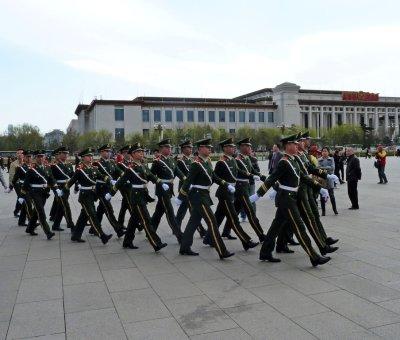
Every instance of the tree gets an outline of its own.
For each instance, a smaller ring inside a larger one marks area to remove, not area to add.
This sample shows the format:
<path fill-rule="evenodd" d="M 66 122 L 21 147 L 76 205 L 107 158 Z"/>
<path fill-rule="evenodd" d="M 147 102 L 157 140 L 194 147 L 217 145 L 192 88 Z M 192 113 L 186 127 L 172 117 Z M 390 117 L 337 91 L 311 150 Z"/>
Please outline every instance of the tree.
<path fill-rule="evenodd" d="M 335 145 L 356 144 L 363 144 L 363 132 L 360 126 L 349 125 L 343 124 L 345 125 L 338 125 L 327 131 L 322 139 L 323 142 L 329 145 Z"/>
<path fill-rule="evenodd" d="M 64 145 L 63 146 L 67 147 L 70 152 L 73 153 L 78 150 L 79 133 L 75 131 L 71 130 L 70 130 L 64 135 L 62 143 Z"/>
<path fill-rule="evenodd" d="M 22 124 L 24 125 L 15 126 L 12 128 L 8 135 L 0 139 L 1 143 L 0 148 L 4 150 L 14 150 L 20 147 L 27 149 L 34 150 L 38 149 L 43 147 L 43 138 L 38 127 L 28 124 Z"/>
<path fill-rule="evenodd" d="M 112 138 L 112 133 L 106 130 L 100 130 L 98 131 L 91 131 L 79 136 L 78 141 L 78 148 L 81 149 L 92 147 L 96 148 L 103 145 L 111 142 Z"/>

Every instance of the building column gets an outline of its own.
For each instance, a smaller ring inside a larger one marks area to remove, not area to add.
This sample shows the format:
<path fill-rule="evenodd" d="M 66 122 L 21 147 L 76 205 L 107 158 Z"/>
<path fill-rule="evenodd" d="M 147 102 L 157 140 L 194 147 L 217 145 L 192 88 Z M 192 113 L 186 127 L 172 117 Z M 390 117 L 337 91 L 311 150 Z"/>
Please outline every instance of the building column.
<path fill-rule="evenodd" d="M 387 110 L 387 108 L 385 108 L 385 113 L 384 126 L 385 136 L 387 136 L 389 132 L 389 118 Z"/>
<path fill-rule="evenodd" d="M 322 109 L 319 113 L 320 126 L 319 127 L 319 137 L 322 137 L 322 133 L 324 125 L 323 117 L 324 119 L 324 117 Z"/>
<path fill-rule="evenodd" d="M 312 129 L 312 115 L 311 106 L 309 106 L 308 111 L 308 129 Z"/>
<path fill-rule="evenodd" d="M 331 128 L 334 128 L 336 126 L 337 122 L 337 117 L 336 112 L 332 112 L 331 117 L 332 117 L 331 122 L 332 120 L 332 124 Z"/>
<path fill-rule="evenodd" d="M 376 112 L 374 114 L 374 126 L 375 134 L 378 134 L 379 124 L 379 114 L 376 109 Z"/>
<path fill-rule="evenodd" d="M 399 132 L 399 122 L 397 109 L 395 109 L 396 113 L 395 111 L 395 136 L 398 136 Z"/>

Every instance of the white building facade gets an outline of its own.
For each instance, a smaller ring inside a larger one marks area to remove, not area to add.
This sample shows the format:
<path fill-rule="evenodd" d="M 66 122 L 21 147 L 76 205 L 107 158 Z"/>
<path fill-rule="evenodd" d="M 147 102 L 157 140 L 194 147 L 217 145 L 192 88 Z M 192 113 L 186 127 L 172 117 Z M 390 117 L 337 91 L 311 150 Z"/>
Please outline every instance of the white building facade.
<path fill-rule="evenodd" d="M 400 97 L 382 97 L 375 93 L 321 90 L 306 90 L 293 83 L 284 83 L 272 88 L 266 88 L 231 99 L 197 98 L 145 97 L 138 97 L 133 100 L 93 100 L 90 105 L 79 104 L 74 112 L 78 118 L 78 132 L 82 134 L 89 131 L 105 129 L 111 132 L 115 139 L 122 138 L 131 133 L 141 133 L 146 134 L 160 124 L 166 129 L 179 129 L 189 125 L 210 125 L 215 128 L 224 129 L 232 134 L 241 127 L 245 126 L 254 128 L 287 126 L 296 125 L 308 129 L 316 129 L 319 136 L 322 136 L 324 131 L 337 125 L 346 124 L 360 125 L 362 123 L 386 135 L 399 135 Z"/>

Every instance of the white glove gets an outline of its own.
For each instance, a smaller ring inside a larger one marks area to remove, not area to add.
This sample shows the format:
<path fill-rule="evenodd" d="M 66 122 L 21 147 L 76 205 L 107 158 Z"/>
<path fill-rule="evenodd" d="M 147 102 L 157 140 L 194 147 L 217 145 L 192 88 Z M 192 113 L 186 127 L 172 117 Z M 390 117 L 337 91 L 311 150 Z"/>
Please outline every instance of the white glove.
<path fill-rule="evenodd" d="M 111 185 L 115 186 L 113 185 L 115 185 L 117 181 L 116 180 L 112 180 L 110 181 Z"/>
<path fill-rule="evenodd" d="M 162 187 L 164 190 L 164 191 L 168 191 L 169 189 L 169 185 L 165 183 L 164 184 L 163 182 Z"/>
<path fill-rule="evenodd" d="M 8 187 L 9 188 L 6 188 L 4 192 L 6 193 L 10 193 L 11 191 L 12 190 Z"/>
<path fill-rule="evenodd" d="M 178 207 L 179 206 L 182 204 L 182 200 L 178 199 L 180 198 L 175 197 L 175 203 Z"/>
<path fill-rule="evenodd" d="M 21 205 L 22 204 L 25 202 L 25 199 L 20 197 L 19 199 L 18 197 L 18 201 Z"/>
<path fill-rule="evenodd" d="M 268 196 L 270 200 L 274 201 L 277 193 L 277 191 L 271 188 L 268 192 Z"/>
<path fill-rule="evenodd" d="M 256 175 L 253 175 L 253 180 L 258 181 L 260 181 L 260 176 Z"/>
<path fill-rule="evenodd" d="M 323 188 L 320 189 L 320 193 L 321 197 L 325 200 L 325 203 L 329 198 L 329 193 L 327 189 Z"/>
<path fill-rule="evenodd" d="M 257 193 L 254 194 L 249 197 L 250 202 L 253 203 L 259 200 L 260 198 Z"/>
<path fill-rule="evenodd" d="M 339 184 L 339 178 L 334 174 L 328 174 L 327 177 L 328 180 L 332 180 L 335 182 L 333 183 Z"/>
<path fill-rule="evenodd" d="M 104 196 L 107 201 L 110 201 L 112 197 L 113 196 L 109 193 L 106 193 L 105 196 Z"/>
<path fill-rule="evenodd" d="M 57 189 L 55 190 L 58 197 L 62 197 L 63 195 L 63 191 L 59 189 Z"/>
<path fill-rule="evenodd" d="M 235 191 L 236 191 L 234 186 L 230 184 L 227 186 L 228 191 L 231 193 L 235 193 Z"/>

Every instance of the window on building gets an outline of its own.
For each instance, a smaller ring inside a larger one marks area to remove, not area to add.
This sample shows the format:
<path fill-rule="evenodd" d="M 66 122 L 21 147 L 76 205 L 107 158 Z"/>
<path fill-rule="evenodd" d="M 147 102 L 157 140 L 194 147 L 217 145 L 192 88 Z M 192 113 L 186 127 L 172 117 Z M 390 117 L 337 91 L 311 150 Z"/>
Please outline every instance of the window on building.
<path fill-rule="evenodd" d="M 177 110 L 176 113 L 176 121 L 179 122 L 183 122 L 183 111 L 181 110 Z"/>
<path fill-rule="evenodd" d="M 187 121 L 190 122 L 194 122 L 194 111 L 187 111 Z"/>
<path fill-rule="evenodd" d="M 123 141 L 124 139 L 124 128 L 116 128 L 115 131 L 115 140 L 118 141 Z"/>
<path fill-rule="evenodd" d="M 309 128 L 308 123 L 308 113 L 306 113 L 303 115 L 304 119 L 304 126 L 307 130 Z"/>
<path fill-rule="evenodd" d="M 204 122 L 205 120 L 205 118 L 204 111 L 198 111 L 198 122 Z"/>
<path fill-rule="evenodd" d="M 142 110 L 142 121 L 145 122 L 149 122 L 149 110 Z"/>
<path fill-rule="evenodd" d="M 265 113 L 263 112 L 259 112 L 258 115 L 258 120 L 260 123 L 264 123 L 265 121 Z"/>
<path fill-rule="evenodd" d="M 161 122 L 161 110 L 154 110 L 154 122 Z"/>
<path fill-rule="evenodd" d="M 268 112 L 268 123 L 274 123 L 274 112 Z"/>
<path fill-rule="evenodd" d="M 124 121 L 124 108 L 122 107 L 115 107 L 114 109 L 115 117 L 115 121 Z"/>
<path fill-rule="evenodd" d="M 229 133 L 231 134 L 235 134 L 235 129 L 229 129 Z"/>
<path fill-rule="evenodd" d="M 246 112 L 244 111 L 239 111 L 239 122 L 246 122 Z"/>
<path fill-rule="evenodd" d="M 255 113 L 254 111 L 250 111 L 249 114 L 249 122 L 255 122 Z"/>
<path fill-rule="evenodd" d="M 342 114 L 337 114 L 337 123 L 338 125 L 342 125 L 343 123 Z"/>
<path fill-rule="evenodd" d="M 225 122 L 225 111 L 219 111 L 219 122 Z"/>
<path fill-rule="evenodd" d="M 142 130 L 143 136 L 149 136 L 149 129 L 144 129 Z"/>
<path fill-rule="evenodd" d="M 229 111 L 229 122 L 234 122 L 236 121 L 235 112 L 236 111 Z"/>
<path fill-rule="evenodd" d="M 215 122 L 215 111 L 208 111 L 208 121 L 211 122 Z"/>
<path fill-rule="evenodd" d="M 172 110 L 166 110 L 165 113 L 165 121 L 168 122 L 172 122 Z"/>

